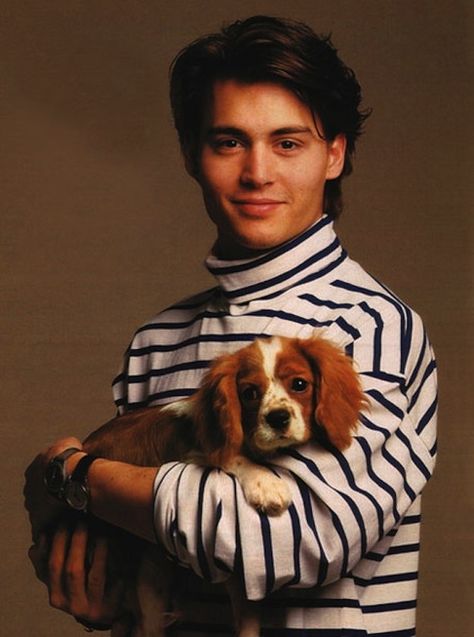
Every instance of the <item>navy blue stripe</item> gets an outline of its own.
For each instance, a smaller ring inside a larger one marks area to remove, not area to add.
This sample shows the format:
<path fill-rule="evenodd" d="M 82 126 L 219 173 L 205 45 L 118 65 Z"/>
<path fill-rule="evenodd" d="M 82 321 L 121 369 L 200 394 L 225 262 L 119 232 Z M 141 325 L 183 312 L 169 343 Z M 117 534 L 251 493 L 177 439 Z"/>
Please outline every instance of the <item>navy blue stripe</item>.
<path fill-rule="evenodd" d="M 217 505 L 214 517 L 214 533 L 217 537 L 217 528 L 222 517 L 222 501 L 219 501 Z M 213 554 L 212 556 L 214 563 L 219 570 L 230 573 L 232 572 L 232 569 L 228 567 L 226 563 L 222 561 Z"/>
<path fill-rule="evenodd" d="M 421 418 L 416 428 L 416 432 L 419 436 L 435 415 L 437 410 L 438 403 L 437 396 L 433 402 L 425 413 Z"/>
<path fill-rule="evenodd" d="M 431 476 L 431 472 L 425 465 L 422 461 L 420 457 L 416 455 L 412 447 L 411 442 L 407 436 L 401 431 L 397 429 L 396 435 L 408 449 L 410 454 L 410 457 L 413 463 L 419 470 L 422 473 L 426 480 L 429 480 Z"/>
<path fill-rule="evenodd" d="M 407 314 L 411 314 L 411 310 L 405 305 L 398 298 L 394 296 L 392 292 L 375 279 L 373 281 L 388 293 L 386 295 L 379 290 L 374 290 L 356 285 L 340 280 L 333 281 L 331 285 L 351 292 L 358 293 L 368 296 L 381 298 L 393 306 L 399 315 L 401 323 L 400 324 L 400 343 L 404 341 L 407 330 L 406 326 Z M 399 372 L 403 373 L 404 371 L 402 364 Z"/>
<path fill-rule="evenodd" d="M 204 534 L 203 529 L 203 509 L 204 495 L 206 483 L 213 468 L 204 468 L 200 480 L 198 496 L 198 505 L 197 509 L 199 518 L 196 522 L 197 534 L 197 547 L 196 552 L 197 558 L 203 579 L 211 580 L 210 572 L 210 568 L 207 562 L 203 539 Z"/>
<path fill-rule="evenodd" d="M 379 504 L 374 496 L 368 491 L 359 487 L 356 483 L 354 475 L 347 460 L 344 455 L 340 453 L 336 453 L 337 459 L 346 477 L 348 483 L 352 490 L 366 497 L 373 505 L 376 511 L 378 522 L 378 528 L 379 538 L 382 538 L 384 534 L 384 515 L 382 507 Z M 366 553 L 362 550 L 361 557 Z"/>
<path fill-rule="evenodd" d="M 419 515 L 404 516 L 406 517 L 402 520 L 401 525 L 405 525 L 418 524 L 421 522 L 421 514 L 417 514 Z"/>
<path fill-rule="evenodd" d="M 320 327 L 332 325 L 332 321 L 327 321 L 321 322 L 311 317 L 304 317 L 281 310 L 259 310 L 254 312 L 249 313 L 248 316 L 275 318 L 280 318 L 290 322 L 293 322 L 300 325 L 311 325 L 315 327 Z"/>
<path fill-rule="evenodd" d="M 240 529 L 239 508 L 237 505 L 235 508 L 236 521 L 235 519 L 235 529 L 236 547 L 234 557 L 234 574 L 238 576 L 242 580 L 244 580 L 244 573 L 242 551 L 241 536 Z M 237 503 L 238 502 L 237 493 L 237 480 L 235 476 L 229 476 L 233 479 L 234 502 Z"/>
<path fill-rule="evenodd" d="M 354 340 L 358 339 L 361 335 L 359 330 L 355 327 L 347 322 L 346 320 L 341 317 L 340 317 L 336 319 L 336 323 L 341 329 L 349 334 Z"/>
<path fill-rule="evenodd" d="M 326 307 L 330 309 L 352 309 L 356 305 L 349 303 L 338 303 L 331 300 L 325 299 L 321 299 L 316 297 L 312 294 L 305 293 L 298 297 L 301 299 L 307 301 L 313 305 L 320 307 Z"/>
<path fill-rule="evenodd" d="M 410 351 L 413 327 L 413 314 L 410 308 L 396 295 L 386 285 L 375 279 L 377 282 L 393 300 L 401 319 L 401 331 L 400 335 L 401 351 L 401 361 L 400 372 L 405 374 L 406 362 Z"/>
<path fill-rule="evenodd" d="M 192 337 L 183 341 L 164 345 L 151 345 L 135 349 L 131 349 L 129 353 L 129 357 L 138 357 L 147 355 L 156 352 L 166 352 L 177 351 L 186 347 L 197 344 L 207 342 L 213 343 L 232 342 L 238 342 L 247 343 L 255 340 L 256 335 L 251 333 L 238 333 L 234 334 L 202 334 L 198 336 Z"/>
<path fill-rule="evenodd" d="M 386 449 L 386 442 L 391 436 L 389 431 L 373 423 L 364 414 L 360 414 L 360 419 L 363 425 L 373 430 L 378 431 L 385 437 L 385 442 L 381 449 L 382 457 L 400 473 L 403 478 L 405 491 L 409 496 L 411 500 L 415 499 L 416 495 L 406 481 L 406 472 L 404 468 Z"/>
<path fill-rule="evenodd" d="M 325 217 L 298 236 L 277 248 L 258 258 L 250 261 L 246 261 L 227 266 L 211 266 L 207 265 L 209 272 L 215 276 L 219 276 L 244 272 L 249 270 L 253 270 L 266 263 L 274 260 L 278 257 L 292 250 L 296 247 L 321 230 L 326 226 L 332 223 L 331 217 Z"/>
<path fill-rule="evenodd" d="M 339 327 L 348 333 L 352 338 L 356 339 L 360 337 L 360 331 L 340 317 L 335 320 L 318 321 L 317 319 L 310 317 L 304 317 L 281 310 L 259 310 L 254 312 L 249 313 L 248 316 L 262 316 L 272 318 L 278 318 L 301 325 L 310 325 L 318 328 L 331 326 L 335 322 L 339 325 Z"/>
<path fill-rule="evenodd" d="M 413 408 L 417 401 L 421 392 L 422 392 L 424 385 L 432 374 L 436 369 L 436 362 L 432 359 L 429 364 L 426 368 L 418 388 L 412 397 L 408 410 L 409 412 Z"/>
<path fill-rule="evenodd" d="M 287 451 L 292 457 L 306 465 L 309 470 L 322 482 L 328 486 L 344 500 L 348 505 L 359 527 L 361 542 L 361 555 L 364 555 L 367 549 L 367 537 L 364 522 L 361 514 L 354 501 L 346 494 L 330 485 L 322 475 L 317 466 L 312 460 L 304 456 L 294 448 Z M 340 520 L 325 501 L 326 508 L 331 512 L 333 523 L 343 546 L 343 556 L 341 574 L 341 578 L 347 571 L 349 547 L 346 535 Z"/>
<path fill-rule="evenodd" d="M 316 585 L 321 586 L 327 576 L 328 568 L 328 560 L 318 534 L 317 527 L 315 523 L 309 488 L 296 474 L 292 474 L 295 479 L 299 489 L 303 503 L 303 506 L 307 523 L 313 533 L 319 548 L 319 568 L 318 577 Z"/>
<path fill-rule="evenodd" d="M 420 543 L 412 543 L 410 544 L 406 544 L 397 546 L 393 546 L 389 549 L 387 554 L 390 555 L 406 554 L 407 553 L 419 552 L 420 548 Z"/>
<path fill-rule="evenodd" d="M 396 524 L 400 519 L 400 515 L 397 509 L 397 495 L 395 489 L 376 474 L 373 469 L 372 464 L 372 451 L 367 441 L 361 437 L 355 437 L 355 438 L 361 447 L 365 456 L 367 464 L 367 472 L 372 481 L 376 484 L 389 495 L 392 501 L 392 514 Z"/>
<path fill-rule="evenodd" d="M 142 326 L 136 331 L 136 335 L 148 331 L 171 330 L 185 329 L 202 320 L 207 318 L 214 319 L 218 319 L 227 316 L 229 312 L 221 311 L 210 311 L 206 310 L 195 315 L 190 319 L 186 321 L 161 322 L 159 323 L 149 323 Z"/>
<path fill-rule="evenodd" d="M 365 414 L 361 413 L 359 416 L 361 423 L 366 427 L 372 430 L 380 433 L 384 436 L 385 440 L 388 440 L 391 434 L 390 431 L 372 422 Z"/>
<path fill-rule="evenodd" d="M 273 590 L 275 583 L 275 577 L 274 560 L 271 539 L 271 532 L 269 520 L 265 514 L 259 512 L 264 553 L 266 580 L 266 595 L 270 594 Z"/>
<path fill-rule="evenodd" d="M 124 378 L 130 383 L 140 383 L 145 382 L 152 378 L 164 376 L 184 371 L 192 371 L 200 369 L 206 369 L 210 366 L 211 360 L 196 360 L 158 369 L 151 369 L 146 373 L 138 375 L 124 374 Z"/>
<path fill-rule="evenodd" d="M 418 572 L 410 572 L 408 573 L 402 573 L 383 576 L 379 576 L 369 579 L 365 579 L 358 577 L 354 576 L 354 582 L 359 586 L 366 587 L 370 585 L 379 585 L 412 581 L 416 581 L 418 578 Z"/>
<path fill-rule="evenodd" d="M 407 389 L 411 387 L 417 377 L 422 364 L 425 358 L 426 350 L 428 345 L 428 341 L 426 331 L 423 331 L 423 342 L 420 348 L 420 351 L 411 376 L 407 380 L 406 385 Z"/>
<path fill-rule="evenodd" d="M 405 389 L 400 387 L 400 386 L 403 381 L 403 376 L 376 370 L 378 371 L 366 371 L 360 372 L 360 375 L 365 376 L 369 378 L 372 378 L 397 385 L 401 390 Z"/>
<path fill-rule="evenodd" d="M 413 332 L 413 316 L 411 312 L 406 312 L 406 319 L 405 330 L 402 337 L 401 344 L 401 367 L 400 372 L 405 373 L 407 361 L 411 351 Z"/>
<path fill-rule="evenodd" d="M 411 544 L 406 544 L 397 546 L 393 546 L 389 548 L 386 555 L 394 555 L 418 552 L 420 548 L 420 543 L 413 543 Z M 365 557 L 367 559 L 372 561 L 381 562 L 385 558 L 385 554 L 381 554 L 373 552 L 369 552 Z"/>
<path fill-rule="evenodd" d="M 371 308 L 365 301 L 360 304 L 361 309 L 372 317 L 376 326 L 374 331 L 373 342 L 373 368 L 376 372 L 381 369 L 382 345 L 382 338 L 383 322 L 381 318 L 380 313 Z"/>
<path fill-rule="evenodd" d="M 416 493 L 414 491 L 408 483 L 406 477 L 406 470 L 402 465 L 393 455 L 388 452 L 385 445 L 381 448 L 382 456 L 399 472 L 403 479 L 404 489 L 407 494 L 412 501 L 414 501 L 416 497 Z"/>
<path fill-rule="evenodd" d="M 416 637 L 416 629 L 414 626 L 413 628 L 398 630 L 391 630 L 387 632 L 386 631 L 374 633 L 370 633 L 370 637 Z"/>
<path fill-rule="evenodd" d="M 330 263 L 325 267 L 316 272 L 310 274 L 305 277 L 299 281 L 295 282 L 292 286 L 293 287 L 306 284 L 314 281 L 325 276 L 332 271 L 338 267 L 347 257 L 347 252 L 344 250 L 342 250 L 341 255 L 334 261 Z"/>
<path fill-rule="evenodd" d="M 365 392 L 368 394 L 382 406 L 391 413 L 402 421 L 405 415 L 402 409 L 387 399 L 380 391 L 374 389 L 370 389 Z"/>
<path fill-rule="evenodd" d="M 295 507 L 292 503 L 288 508 L 288 512 L 291 520 L 293 537 L 293 552 L 294 574 L 293 578 L 286 583 L 285 587 L 293 586 L 299 583 L 301 579 L 300 552 L 302 537 L 301 527 L 298 515 Z"/>
<path fill-rule="evenodd" d="M 176 462 L 170 466 L 161 477 L 159 481 L 154 485 L 153 496 L 153 501 L 155 504 L 160 487 L 168 476 L 170 472 L 180 463 Z M 174 548 L 175 555 L 177 553 L 175 540 L 177 529 L 177 518 L 174 518 L 170 524 L 167 530 L 168 539 L 170 543 Z M 157 544 L 161 544 L 161 539 L 158 535 L 154 517 L 154 506 L 150 512 L 152 519 L 152 527 Z M 184 470 L 184 466 L 182 466 L 179 473 L 178 482 L 179 483 L 182 474 Z"/>
<path fill-rule="evenodd" d="M 264 280 L 252 285 L 230 291 L 231 290 L 224 290 L 224 294 L 227 298 L 232 299 L 248 296 L 257 292 L 268 289 L 292 279 L 297 275 L 306 270 L 311 266 L 326 257 L 340 248 L 339 240 L 336 237 L 332 243 L 322 250 L 291 269 L 269 279 Z M 292 282 L 292 286 L 296 284 Z"/>
<path fill-rule="evenodd" d="M 373 605 L 361 606 L 361 609 L 364 614 L 378 613 L 391 612 L 395 611 L 412 609 L 416 608 L 416 600 L 409 600 L 407 601 L 386 603 Z"/>

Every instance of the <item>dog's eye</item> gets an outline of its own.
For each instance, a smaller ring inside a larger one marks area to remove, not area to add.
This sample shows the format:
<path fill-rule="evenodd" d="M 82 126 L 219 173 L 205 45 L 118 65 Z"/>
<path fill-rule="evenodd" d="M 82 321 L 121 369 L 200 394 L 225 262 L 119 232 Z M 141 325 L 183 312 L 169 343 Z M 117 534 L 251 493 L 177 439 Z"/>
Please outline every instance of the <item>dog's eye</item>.
<path fill-rule="evenodd" d="M 259 397 L 259 392 L 257 387 L 255 386 L 248 386 L 241 392 L 241 396 L 243 400 L 248 401 L 254 401 L 258 399 Z"/>
<path fill-rule="evenodd" d="M 306 390 L 309 385 L 308 381 L 302 378 L 297 377 L 292 380 L 291 389 L 296 392 L 302 392 Z"/>

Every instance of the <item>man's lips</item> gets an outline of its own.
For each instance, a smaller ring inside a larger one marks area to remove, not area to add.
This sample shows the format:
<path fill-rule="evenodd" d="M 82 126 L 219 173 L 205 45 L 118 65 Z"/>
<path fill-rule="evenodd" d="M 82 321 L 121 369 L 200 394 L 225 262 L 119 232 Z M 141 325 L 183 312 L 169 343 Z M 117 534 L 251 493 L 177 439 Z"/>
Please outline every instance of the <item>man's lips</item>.
<path fill-rule="evenodd" d="M 279 206 L 285 202 L 280 200 L 265 198 L 237 198 L 232 200 L 232 203 L 239 208 L 242 212 L 251 216 L 264 216 L 274 211 Z"/>

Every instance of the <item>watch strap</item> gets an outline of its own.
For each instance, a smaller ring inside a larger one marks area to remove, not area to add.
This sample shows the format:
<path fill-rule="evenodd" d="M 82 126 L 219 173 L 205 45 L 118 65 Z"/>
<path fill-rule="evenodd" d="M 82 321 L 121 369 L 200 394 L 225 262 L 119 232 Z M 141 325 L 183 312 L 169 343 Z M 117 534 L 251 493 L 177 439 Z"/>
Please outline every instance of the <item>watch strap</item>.
<path fill-rule="evenodd" d="M 81 451 L 82 450 L 76 447 L 71 447 L 62 451 L 61 453 L 54 457 L 54 461 L 59 461 L 63 463 L 71 456 L 76 453 Z"/>
<path fill-rule="evenodd" d="M 44 477 L 44 482 L 49 493 L 57 499 L 61 499 L 62 492 L 66 481 L 65 461 L 74 454 L 81 451 L 79 448 L 73 447 L 69 447 L 64 450 L 51 459 L 45 468 Z"/>
<path fill-rule="evenodd" d="M 87 473 L 91 465 L 98 457 L 91 455 L 84 455 L 78 462 L 72 473 L 66 481 L 63 493 L 63 499 L 72 509 L 86 513 L 89 505 L 90 492 L 87 482 Z"/>
<path fill-rule="evenodd" d="M 80 459 L 77 464 L 70 477 L 70 480 L 74 482 L 78 482 L 85 485 L 86 480 L 88 471 L 91 465 L 97 458 L 97 456 L 87 454 Z"/>

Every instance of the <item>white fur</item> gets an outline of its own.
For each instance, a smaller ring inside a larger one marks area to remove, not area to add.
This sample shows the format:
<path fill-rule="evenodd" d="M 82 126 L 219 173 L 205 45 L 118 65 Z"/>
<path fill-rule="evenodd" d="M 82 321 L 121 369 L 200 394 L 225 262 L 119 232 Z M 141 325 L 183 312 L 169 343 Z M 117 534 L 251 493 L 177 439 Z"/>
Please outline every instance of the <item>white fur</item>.
<path fill-rule="evenodd" d="M 187 399 L 176 401 L 165 405 L 161 409 L 162 412 L 171 412 L 171 415 L 178 418 L 181 417 L 190 417 L 193 413 L 193 402 Z"/>
<path fill-rule="evenodd" d="M 258 418 L 258 428 L 255 434 L 255 439 L 259 447 L 263 450 L 273 450 L 277 448 L 292 445 L 306 440 L 307 430 L 300 403 L 292 398 L 276 375 L 277 356 L 282 352 L 282 343 L 279 338 L 275 337 L 271 339 L 257 341 L 263 358 L 263 369 L 268 381 L 268 387 L 262 398 Z M 268 413 L 277 409 L 286 409 L 290 414 L 290 421 L 287 428 L 281 432 L 276 431 L 266 422 L 265 418 Z"/>

